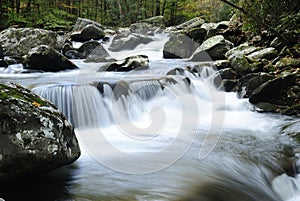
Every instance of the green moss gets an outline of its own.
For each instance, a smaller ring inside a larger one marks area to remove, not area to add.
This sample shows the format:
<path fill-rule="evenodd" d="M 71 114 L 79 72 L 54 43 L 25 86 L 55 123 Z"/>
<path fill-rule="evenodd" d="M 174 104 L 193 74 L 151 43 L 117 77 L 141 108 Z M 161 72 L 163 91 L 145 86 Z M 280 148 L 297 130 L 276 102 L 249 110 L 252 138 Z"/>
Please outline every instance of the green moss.
<path fill-rule="evenodd" d="M 3 100 L 11 98 L 22 100 L 27 101 L 25 102 L 37 103 L 41 106 L 48 106 L 49 104 L 38 96 L 31 93 L 30 92 L 30 91 L 20 87 L 17 85 L 16 84 L 16 88 L 8 86 L 8 85 L 1 83 L 0 84 L 0 100 Z"/>

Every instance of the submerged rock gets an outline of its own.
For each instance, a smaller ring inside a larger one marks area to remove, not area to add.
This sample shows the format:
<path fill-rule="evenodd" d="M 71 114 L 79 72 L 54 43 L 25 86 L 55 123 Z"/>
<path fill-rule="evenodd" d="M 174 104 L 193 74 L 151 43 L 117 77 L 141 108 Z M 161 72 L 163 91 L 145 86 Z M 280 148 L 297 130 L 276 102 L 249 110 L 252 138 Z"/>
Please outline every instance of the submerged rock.
<path fill-rule="evenodd" d="M 64 56 L 54 49 L 50 47 L 45 45 L 41 45 L 32 49 L 25 58 L 24 63 L 24 69 L 41 70 L 43 71 L 54 72 L 71 69 L 70 70 L 74 69 L 78 69 L 79 68 L 68 59 Z"/>
<path fill-rule="evenodd" d="M 136 70 L 143 70 L 149 68 L 149 61 L 148 56 L 142 55 L 136 55 L 138 56 L 134 56 L 128 57 L 125 59 L 119 62 L 112 63 L 105 66 L 98 70 L 99 71 L 108 71 L 123 72 L 127 72 L 135 69 Z"/>
<path fill-rule="evenodd" d="M 80 149 L 75 135 L 73 126 L 71 124 L 56 107 L 46 100 L 38 96 L 26 89 L 18 85 L 10 83 L 0 83 L 0 131 L 0 179 L 8 179 L 12 177 L 21 176 L 33 173 L 51 170 L 74 162 L 80 155 Z"/>
<path fill-rule="evenodd" d="M 58 34 L 52 31 L 40 29 L 26 28 L 10 28 L 0 32 L 0 43 L 2 46 L 4 50 L 5 55 L 10 56 L 17 56 L 21 57 L 25 55 L 33 48 L 40 45 L 47 45 L 55 49 L 59 49 L 60 43 Z"/>

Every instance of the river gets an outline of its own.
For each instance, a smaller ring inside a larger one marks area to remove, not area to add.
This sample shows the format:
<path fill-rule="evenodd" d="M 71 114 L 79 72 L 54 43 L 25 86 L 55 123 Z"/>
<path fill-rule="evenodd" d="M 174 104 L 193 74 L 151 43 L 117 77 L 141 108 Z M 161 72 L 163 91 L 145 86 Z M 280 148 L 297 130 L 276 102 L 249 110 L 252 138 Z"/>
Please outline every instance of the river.
<path fill-rule="evenodd" d="M 286 116 L 253 112 L 247 99 L 238 99 L 236 93 L 226 93 L 219 90 L 213 83 L 217 76 L 217 72 L 209 62 L 190 62 L 186 60 L 162 59 L 162 45 L 167 39 L 162 36 L 155 36 L 154 42 L 138 47 L 134 50 L 115 53 L 109 52 L 116 58 L 125 58 L 126 56 L 139 54 L 148 55 L 150 59 L 149 69 L 129 72 L 96 72 L 104 63 L 86 63 L 82 60 L 73 60 L 81 69 L 56 73 L 42 73 L 20 74 L 22 65 L 13 65 L 6 69 L 0 69 L 1 81 L 9 81 L 19 83 L 53 102 L 68 118 L 76 126 L 76 134 L 81 145 L 82 155 L 74 164 L 49 173 L 19 180 L 11 183 L 1 184 L 1 197 L 7 200 L 63 200 L 95 201 L 106 200 L 215 200 L 246 200 L 276 200 L 293 201 L 300 200 L 300 178 L 286 176 L 283 168 L 293 156 L 292 150 L 298 147 L 289 137 L 279 133 L 283 126 L 297 120 Z M 182 69 L 189 68 L 199 69 L 197 73 L 184 72 L 166 75 L 171 70 L 176 68 Z"/>

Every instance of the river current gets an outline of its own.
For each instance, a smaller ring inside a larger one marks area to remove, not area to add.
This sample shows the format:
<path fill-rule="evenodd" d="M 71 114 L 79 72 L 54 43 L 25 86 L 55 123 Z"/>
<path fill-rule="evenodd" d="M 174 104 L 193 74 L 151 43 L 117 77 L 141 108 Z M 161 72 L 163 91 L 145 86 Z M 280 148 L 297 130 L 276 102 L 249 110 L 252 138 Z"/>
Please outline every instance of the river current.
<path fill-rule="evenodd" d="M 162 47 L 167 38 L 163 36 L 154 36 L 154 41 L 147 45 L 138 46 L 134 51 L 109 52 L 115 58 L 121 59 L 131 55 L 148 55 L 150 60 L 149 69 L 126 72 L 96 72 L 105 63 L 86 63 L 82 60 L 73 60 L 80 68 L 79 70 L 51 73 L 40 73 L 20 74 L 22 65 L 12 65 L 7 69 L 0 69 L 0 80 L 19 83 L 53 102 L 75 126 L 82 152 L 81 157 L 73 164 L 43 175 L 18 180 L 1 186 L 0 196 L 7 200 L 78 200 L 82 201 L 119 200 L 201 200 L 206 201 L 233 200 L 276 200 L 293 201 L 300 200 L 300 180 L 297 176 L 291 177 L 286 175 L 284 167 L 293 156 L 291 149 L 297 149 L 297 145 L 287 136 L 281 134 L 282 127 L 297 120 L 286 116 L 253 112 L 247 99 L 239 99 L 236 93 L 224 93 L 214 83 L 218 75 L 211 62 L 193 62 L 177 59 L 162 59 Z M 179 71 L 175 73 L 167 73 L 176 68 L 180 69 L 193 68 L 198 72 Z"/>

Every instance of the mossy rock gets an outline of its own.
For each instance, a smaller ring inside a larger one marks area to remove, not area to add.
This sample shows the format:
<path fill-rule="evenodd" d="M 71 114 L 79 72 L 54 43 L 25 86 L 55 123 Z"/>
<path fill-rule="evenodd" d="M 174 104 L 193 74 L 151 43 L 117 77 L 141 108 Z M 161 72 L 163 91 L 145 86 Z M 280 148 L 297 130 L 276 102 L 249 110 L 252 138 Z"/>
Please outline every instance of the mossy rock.
<path fill-rule="evenodd" d="M 55 169 L 73 162 L 80 156 L 80 149 L 75 135 L 73 126 L 53 104 L 17 84 L 9 83 L 0 83 L 0 145 L 0 179 L 10 179 L 13 177 L 26 175 Z"/>

